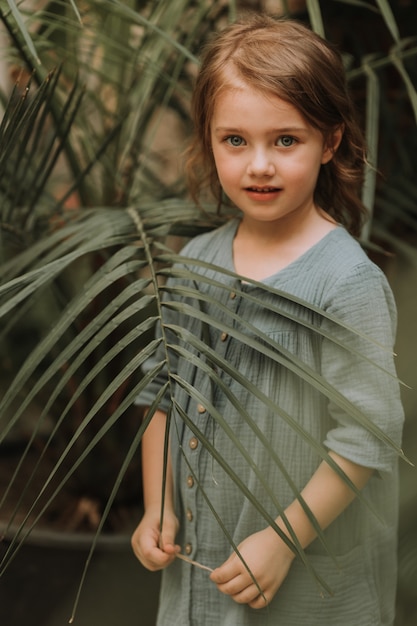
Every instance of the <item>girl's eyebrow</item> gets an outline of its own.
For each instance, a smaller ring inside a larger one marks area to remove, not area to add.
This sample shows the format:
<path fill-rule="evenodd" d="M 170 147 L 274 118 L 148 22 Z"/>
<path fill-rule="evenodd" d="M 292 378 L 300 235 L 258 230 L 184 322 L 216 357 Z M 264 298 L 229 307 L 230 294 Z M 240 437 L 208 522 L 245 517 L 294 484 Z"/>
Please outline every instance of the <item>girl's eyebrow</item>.
<path fill-rule="evenodd" d="M 222 127 L 218 126 L 220 127 L 215 127 L 213 130 L 216 132 L 232 133 L 239 134 L 245 132 L 243 129 L 228 127 Z"/>
<path fill-rule="evenodd" d="M 281 134 L 288 133 L 286 134 L 302 132 L 306 130 L 306 127 L 295 126 L 293 127 L 287 127 L 271 129 L 267 134 Z M 215 132 L 231 133 L 238 134 L 243 134 L 249 130 L 247 129 L 238 128 L 230 127 L 219 127 L 221 126 L 213 128 Z"/>

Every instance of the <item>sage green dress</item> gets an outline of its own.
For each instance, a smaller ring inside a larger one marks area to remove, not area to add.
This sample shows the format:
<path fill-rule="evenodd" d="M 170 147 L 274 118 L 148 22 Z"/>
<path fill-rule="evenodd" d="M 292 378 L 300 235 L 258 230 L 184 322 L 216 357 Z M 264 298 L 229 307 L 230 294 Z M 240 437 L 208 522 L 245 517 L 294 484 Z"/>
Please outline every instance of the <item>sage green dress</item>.
<path fill-rule="evenodd" d="M 396 321 L 395 305 L 386 278 L 343 227 L 336 228 L 289 266 L 255 286 L 226 272 L 233 272 L 232 244 L 239 222 L 235 218 L 216 230 L 193 239 L 183 250 L 184 262 L 176 267 L 178 277 L 168 280 L 163 311 L 164 328 L 170 344 L 169 377 L 165 367 L 137 400 L 137 404 L 150 405 L 168 377 L 171 382 L 159 406 L 167 412 L 172 405 L 171 437 L 177 511 L 181 525 L 177 541 L 189 557 L 211 568 L 221 565 L 231 552 L 230 538 L 236 546 L 249 535 L 266 527 L 268 523 L 250 500 L 254 496 L 273 520 L 294 498 L 294 489 L 302 490 L 322 460 L 320 448 L 310 444 L 308 437 L 354 462 L 376 470 L 359 498 L 325 531 L 326 547 L 317 538 L 306 551 L 310 564 L 326 584 L 322 586 L 297 556 L 287 577 L 269 606 L 256 611 L 218 592 L 205 571 L 177 559 L 163 574 L 157 626 L 386 626 L 393 625 L 396 581 L 397 485 L 397 454 L 384 438 L 388 437 L 400 446 L 403 415 L 392 355 Z M 242 484 L 245 494 L 210 452 L 212 445 Z M 221 363 L 222 358 L 253 384 L 252 392 Z M 145 365 L 148 372 L 165 358 L 163 350 Z M 357 412 L 362 412 L 374 427 L 374 432 L 363 426 Z M 183 278 L 181 271 L 184 266 L 196 272 L 193 280 Z M 275 343 L 272 348 L 256 335 L 256 328 Z M 214 316 L 215 325 L 204 324 L 204 314 Z M 178 284 L 188 288 L 187 298 L 177 292 Z M 340 394 L 337 398 L 328 393 L 327 383 Z M 307 375 L 301 375 L 300 362 L 307 366 Z M 318 309 L 326 311 L 332 319 L 323 318 Z M 226 270 L 213 271 L 204 262 Z"/>

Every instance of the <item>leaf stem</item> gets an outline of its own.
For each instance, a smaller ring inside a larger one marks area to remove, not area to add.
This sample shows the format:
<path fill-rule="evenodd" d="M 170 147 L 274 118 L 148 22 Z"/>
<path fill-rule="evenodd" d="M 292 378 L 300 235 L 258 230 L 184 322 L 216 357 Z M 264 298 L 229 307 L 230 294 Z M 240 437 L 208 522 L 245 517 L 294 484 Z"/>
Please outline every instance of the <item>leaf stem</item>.
<path fill-rule="evenodd" d="M 176 553 L 176 557 L 190 564 L 200 568 L 209 572 L 215 571 L 207 566 L 201 564 L 180 553 Z"/>

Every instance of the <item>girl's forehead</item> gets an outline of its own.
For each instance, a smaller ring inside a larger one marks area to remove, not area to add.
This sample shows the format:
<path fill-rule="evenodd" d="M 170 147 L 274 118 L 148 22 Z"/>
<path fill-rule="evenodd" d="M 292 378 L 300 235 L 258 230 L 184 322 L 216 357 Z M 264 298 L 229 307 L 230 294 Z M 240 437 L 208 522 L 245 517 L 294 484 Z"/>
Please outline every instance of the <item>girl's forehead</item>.
<path fill-rule="evenodd" d="M 222 86 L 214 100 L 213 117 L 226 112 L 253 111 L 254 113 L 258 110 L 264 110 L 268 109 L 272 111 L 289 113 L 300 114 L 296 107 L 276 93 L 265 91 L 249 85 L 238 79 Z"/>
<path fill-rule="evenodd" d="M 297 106 L 276 94 L 251 87 L 243 82 L 235 83 L 223 87 L 215 101 L 209 125 L 209 132 L 216 134 L 226 132 L 239 131 L 251 134 L 259 134 L 266 135 L 281 132 L 311 132 L 313 126 Z"/>
<path fill-rule="evenodd" d="M 214 100 L 214 107 L 227 97 L 239 96 L 249 94 L 257 98 L 267 100 L 286 100 L 282 96 L 278 89 L 273 90 L 272 85 L 266 86 L 256 82 L 243 78 L 236 69 L 233 64 L 228 64 L 222 72 Z"/>

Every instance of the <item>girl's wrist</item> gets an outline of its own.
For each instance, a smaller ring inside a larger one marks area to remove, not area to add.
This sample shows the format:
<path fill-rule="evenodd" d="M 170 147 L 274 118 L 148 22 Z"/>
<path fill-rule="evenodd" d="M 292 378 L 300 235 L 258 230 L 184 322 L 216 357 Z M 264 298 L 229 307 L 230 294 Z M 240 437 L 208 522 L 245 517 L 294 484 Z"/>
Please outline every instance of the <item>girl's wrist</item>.
<path fill-rule="evenodd" d="M 281 553 L 286 553 L 287 558 L 292 562 L 296 555 L 295 549 L 293 550 L 278 532 L 273 527 L 268 527 L 267 531 L 271 534 L 272 540 Z M 283 533 L 288 539 L 290 543 L 294 545 L 291 539 L 288 535 L 288 531 L 283 528 L 283 522 L 279 517 L 277 520 L 277 524 L 280 529 Z"/>

